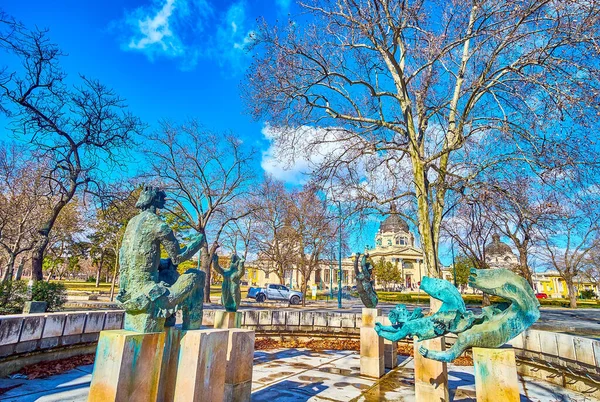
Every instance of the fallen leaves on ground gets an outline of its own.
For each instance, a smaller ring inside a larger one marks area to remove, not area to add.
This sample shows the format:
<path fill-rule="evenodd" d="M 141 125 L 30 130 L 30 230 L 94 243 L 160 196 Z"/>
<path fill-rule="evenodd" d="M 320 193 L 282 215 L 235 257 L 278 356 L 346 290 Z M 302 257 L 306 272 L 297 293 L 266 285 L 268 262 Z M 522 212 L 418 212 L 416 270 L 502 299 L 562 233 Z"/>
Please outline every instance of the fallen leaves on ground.
<path fill-rule="evenodd" d="M 71 370 L 79 366 L 93 364 L 95 355 L 93 354 L 87 354 L 85 355 L 77 356 L 53 361 L 43 362 L 28 366 L 25 367 L 18 372 L 19 374 L 23 374 L 27 376 L 29 380 L 48 377 L 54 375 L 63 373 Z"/>
<path fill-rule="evenodd" d="M 296 339 L 284 340 L 272 338 L 257 338 L 255 342 L 255 350 L 262 350 L 286 348 L 304 348 L 317 351 L 326 350 L 347 350 L 360 351 L 360 341 L 348 339 L 312 339 L 306 340 Z M 398 343 L 398 355 L 414 357 L 414 349 L 412 344 L 402 343 Z M 473 366 L 472 356 L 464 355 L 454 360 L 453 364 L 457 366 Z"/>
<path fill-rule="evenodd" d="M 258 338 L 255 342 L 255 350 L 262 350 L 282 348 L 304 348 L 318 351 L 325 350 L 360 350 L 360 343 L 358 340 L 346 339 L 317 339 L 301 340 L 299 339 L 283 340 L 271 338 Z"/>

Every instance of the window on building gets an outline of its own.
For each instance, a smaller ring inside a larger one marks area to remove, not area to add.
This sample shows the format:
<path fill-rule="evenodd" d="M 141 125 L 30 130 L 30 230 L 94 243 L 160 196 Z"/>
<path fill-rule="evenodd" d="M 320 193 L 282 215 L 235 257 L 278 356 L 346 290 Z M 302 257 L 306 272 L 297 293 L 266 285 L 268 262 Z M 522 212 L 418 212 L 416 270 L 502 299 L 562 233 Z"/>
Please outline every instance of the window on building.
<path fill-rule="evenodd" d="M 388 240 L 388 246 L 391 246 L 392 244 L 392 240 Z"/>

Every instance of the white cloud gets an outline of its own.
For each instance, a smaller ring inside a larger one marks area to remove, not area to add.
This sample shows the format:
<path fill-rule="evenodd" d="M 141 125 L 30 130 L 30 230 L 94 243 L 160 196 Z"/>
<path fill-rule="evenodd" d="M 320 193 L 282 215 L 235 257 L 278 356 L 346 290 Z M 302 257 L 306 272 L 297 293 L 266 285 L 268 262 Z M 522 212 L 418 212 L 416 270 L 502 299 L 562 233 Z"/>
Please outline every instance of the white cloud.
<path fill-rule="evenodd" d="M 253 35 L 253 31 L 246 28 L 247 23 L 246 0 L 235 2 L 223 12 L 219 12 L 205 0 L 154 0 L 150 5 L 139 7 L 126 13 L 124 20 L 113 24 L 122 35 L 122 50 L 141 52 L 152 61 L 161 57 L 175 59 L 180 62 L 179 67 L 183 70 L 193 70 L 201 58 L 212 59 L 234 72 L 241 71 L 245 68 L 248 57 L 245 50 Z"/>
<path fill-rule="evenodd" d="M 183 50 L 179 39 L 175 37 L 169 27 L 169 19 L 173 13 L 175 0 L 167 0 L 161 9 L 153 16 L 146 15 L 141 19 L 137 19 L 137 26 L 139 30 L 139 34 L 132 37 L 128 45 L 129 49 L 148 50 L 152 56 L 156 51 L 161 51 L 170 56 L 180 55 Z"/>
<path fill-rule="evenodd" d="M 275 0 L 276 4 L 280 10 L 280 11 L 285 12 L 287 12 L 289 9 L 291 4 L 291 0 Z"/>
<path fill-rule="evenodd" d="M 216 45 L 217 51 L 216 58 L 220 65 L 227 65 L 236 69 L 243 67 L 247 57 L 246 48 L 251 43 L 254 32 L 245 28 L 246 22 L 246 2 L 242 0 L 231 5 L 223 17 L 217 29 L 216 40 Z"/>
<path fill-rule="evenodd" d="M 261 164 L 263 170 L 277 179 L 290 184 L 302 184 L 308 182 L 308 177 L 316 165 L 320 163 L 324 160 L 323 152 L 328 150 L 320 150 L 311 154 L 304 152 L 309 143 L 318 135 L 322 135 L 317 129 L 307 126 L 303 126 L 293 130 L 287 129 L 288 134 L 299 138 L 294 150 L 288 148 L 284 148 L 278 139 L 281 135 L 283 129 L 273 127 L 267 124 L 263 128 L 261 132 L 266 139 L 271 142 L 269 148 L 263 152 Z"/>

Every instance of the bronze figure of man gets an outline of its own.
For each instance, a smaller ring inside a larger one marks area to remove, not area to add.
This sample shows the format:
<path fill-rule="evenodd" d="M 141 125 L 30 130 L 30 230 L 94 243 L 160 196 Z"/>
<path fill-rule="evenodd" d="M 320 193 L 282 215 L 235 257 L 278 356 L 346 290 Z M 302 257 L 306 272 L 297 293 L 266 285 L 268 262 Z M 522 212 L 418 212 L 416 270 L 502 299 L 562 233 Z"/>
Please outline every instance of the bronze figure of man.
<path fill-rule="evenodd" d="M 128 222 L 119 255 L 120 271 L 120 290 L 117 298 L 126 312 L 125 317 L 124 329 L 146 333 L 163 331 L 164 327 L 174 325 L 174 314 L 181 309 L 183 321 L 183 329 L 198 329 L 202 323 L 203 304 L 205 273 L 195 269 L 190 269 L 180 276 L 176 269 L 178 264 L 191 258 L 201 247 L 205 241 L 204 236 L 199 235 L 185 247 L 181 248 L 171 228 L 157 215 L 156 210 L 164 208 L 166 193 L 155 187 L 144 187 L 135 206 L 142 211 Z M 161 244 L 170 258 L 165 260 L 160 260 Z"/>

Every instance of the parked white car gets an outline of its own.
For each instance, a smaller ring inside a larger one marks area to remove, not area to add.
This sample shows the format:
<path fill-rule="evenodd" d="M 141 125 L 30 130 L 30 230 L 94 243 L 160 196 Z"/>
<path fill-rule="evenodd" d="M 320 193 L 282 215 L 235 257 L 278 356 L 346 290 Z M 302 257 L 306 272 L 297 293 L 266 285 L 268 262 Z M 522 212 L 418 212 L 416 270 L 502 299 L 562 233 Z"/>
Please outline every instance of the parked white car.
<path fill-rule="evenodd" d="M 287 301 L 291 304 L 296 305 L 300 304 L 303 297 L 302 292 L 291 290 L 284 285 L 274 284 L 267 284 L 264 288 L 254 287 L 249 288 L 247 297 L 254 299 L 258 302 L 263 302 L 266 300 L 280 300 Z"/>

